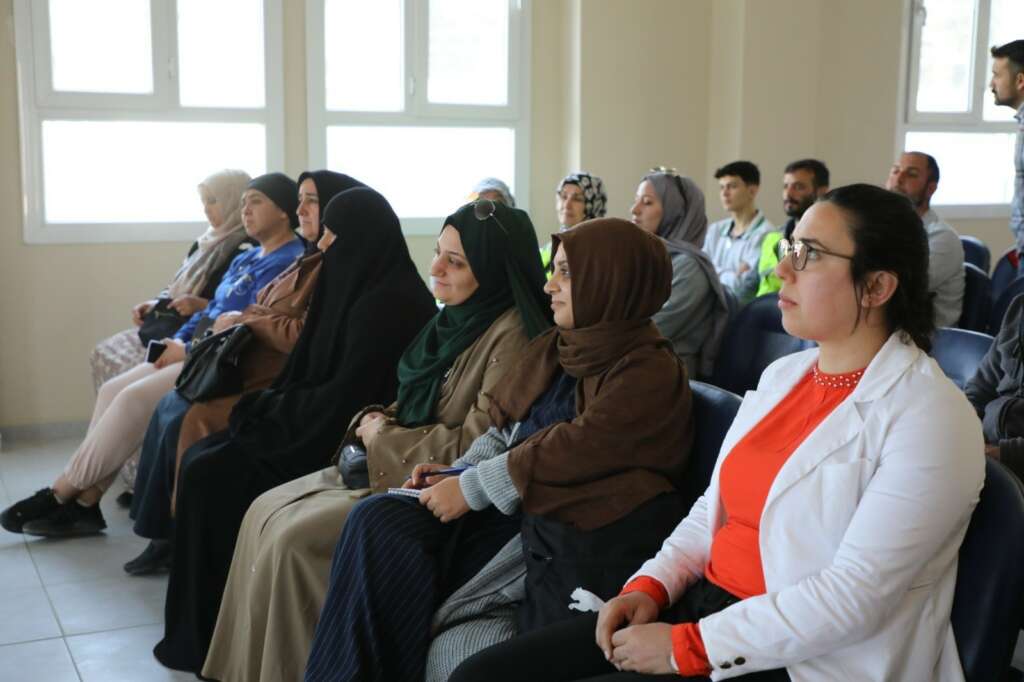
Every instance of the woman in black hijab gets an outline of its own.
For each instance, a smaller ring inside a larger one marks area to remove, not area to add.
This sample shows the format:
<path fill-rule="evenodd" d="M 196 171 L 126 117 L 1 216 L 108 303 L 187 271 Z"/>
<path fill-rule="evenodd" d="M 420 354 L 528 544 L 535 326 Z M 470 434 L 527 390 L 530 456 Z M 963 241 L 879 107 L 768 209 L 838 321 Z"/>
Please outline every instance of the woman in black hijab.
<path fill-rule="evenodd" d="M 170 668 L 199 671 L 215 622 L 240 523 L 252 499 L 268 489 L 314 471 L 328 463 L 354 413 L 366 404 L 391 402 L 397 391 L 396 365 L 404 349 L 436 310 L 433 300 L 411 261 L 396 215 L 382 195 L 365 187 L 340 193 L 327 205 L 322 223 L 335 240 L 325 251 L 324 263 L 303 332 L 284 369 L 269 389 L 245 395 L 231 414 L 229 430 L 202 439 L 185 453 L 179 474 L 174 535 L 175 548 L 165 608 L 165 637 L 153 650 L 158 660 Z"/>

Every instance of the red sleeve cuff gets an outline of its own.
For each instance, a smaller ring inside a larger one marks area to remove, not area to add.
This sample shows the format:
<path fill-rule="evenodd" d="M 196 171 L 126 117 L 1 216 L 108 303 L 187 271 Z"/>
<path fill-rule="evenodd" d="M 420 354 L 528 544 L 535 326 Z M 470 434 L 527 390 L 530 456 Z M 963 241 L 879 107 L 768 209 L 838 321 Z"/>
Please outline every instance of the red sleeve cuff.
<path fill-rule="evenodd" d="M 620 596 L 632 592 L 641 592 L 648 595 L 655 601 L 659 608 L 659 610 L 664 609 L 669 605 L 669 599 L 667 591 L 660 581 L 648 576 L 640 576 L 627 583 L 620 592 Z"/>
<path fill-rule="evenodd" d="M 674 657 L 680 676 L 708 676 L 712 671 L 697 623 L 681 623 L 673 626 L 671 632 Z"/>

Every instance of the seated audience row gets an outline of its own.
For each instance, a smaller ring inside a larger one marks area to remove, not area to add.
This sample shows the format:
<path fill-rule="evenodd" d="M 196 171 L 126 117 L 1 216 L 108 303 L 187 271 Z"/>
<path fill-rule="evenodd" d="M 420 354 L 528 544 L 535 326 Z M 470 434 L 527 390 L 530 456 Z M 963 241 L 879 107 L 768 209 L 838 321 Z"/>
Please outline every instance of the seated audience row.
<path fill-rule="evenodd" d="M 730 218 L 708 228 L 703 194 L 691 179 L 660 167 L 641 178 L 629 222 L 606 218 L 602 180 L 581 171 L 561 181 L 556 199 L 561 228 L 548 247 L 552 275 L 546 285 L 537 233 L 504 184 L 490 177 L 474 188 L 478 197 L 442 222 L 427 292 L 409 256 L 397 217 L 383 196 L 350 177 L 327 171 L 304 173 L 297 184 L 278 172 L 250 180 L 241 196 L 243 232 L 260 246 L 235 256 L 210 301 L 180 327 L 154 364 L 140 363 L 103 384 L 88 435 L 57 482 L 3 511 L 0 521 L 9 531 L 56 537 L 94 533 L 106 526 L 96 503 L 145 435 L 131 513 L 150 546 L 124 568 L 134 575 L 170 567 L 164 637 L 153 652 L 167 666 L 222 680 L 341 680 L 630 679 L 632 674 L 809 679 L 840 669 L 859 679 L 914 677 L 922 669 L 962 677 L 949 623 L 957 551 L 983 480 L 981 429 L 966 400 L 926 354 L 939 308 L 955 297 L 929 262 L 954 233 L 945 225 L 924 226 L 939 174 L 929 156 L 911 152 L 899 159 L 886 190 L 861 184 L 828 192 L 828 170 L 817 160 L 796 161 L 785 170 L 784 206 L 790 221 L 777 233 L 755 207 L 760 171 L 750 162 L 729 163 L 716 173 Z M 742 301 L 777 284 L 786 330 L 819 346 L 771 365 L 733 423 L 706 495 L 687 513 L 678 495 L 694 432 L 688 379 L 708 374 L 734 297 Z M 191 402 L 173 388 L 194 337 L 247 327 L 253 337 L 240 356 L 241 393 Z M 163 296 L 184 309 L 214 275 L 208 231 Z M 230 201 L 202 194 L 213 233 L 229 220 L 210 207 Z M 947 502 L 940 511 L 927 503 L 937 491 Z M 218 233 L 220 260 L 230 243 Z"/>

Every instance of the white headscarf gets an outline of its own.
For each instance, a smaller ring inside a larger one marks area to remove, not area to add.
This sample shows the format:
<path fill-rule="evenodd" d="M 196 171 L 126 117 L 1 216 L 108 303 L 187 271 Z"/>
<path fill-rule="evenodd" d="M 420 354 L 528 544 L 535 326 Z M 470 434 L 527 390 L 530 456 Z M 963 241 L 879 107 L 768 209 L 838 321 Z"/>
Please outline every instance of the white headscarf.
<path fill-rule="evenodd" d="M 217 227 L 210 225 L 197 240 L 198 248 L 186 258 L 167 288 L 167 293 L 172 299 L 184 295 L 198 295 L 208 286 L 210 276 L 224 266 L 227 260 L 233 257 L 240 244 L 246 237 L 240 214 L 241 197 L 252 177 L 240 170 L 223 170 L 209 176 L 199 184 L 200 196 L 205 191 L 214 198 L 216 204 L 220 209 L 223 222 Z"/>

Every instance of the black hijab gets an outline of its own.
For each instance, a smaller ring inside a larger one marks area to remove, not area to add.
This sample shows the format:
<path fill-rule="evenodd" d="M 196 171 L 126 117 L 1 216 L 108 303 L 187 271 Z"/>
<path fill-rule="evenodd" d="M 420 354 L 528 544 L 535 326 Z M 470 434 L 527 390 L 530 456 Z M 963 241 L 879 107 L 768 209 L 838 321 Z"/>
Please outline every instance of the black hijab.
<path fill-rule="evenodd" d="M 333 197 L 342 192 L 359 187 L 367 187 L 365 184 L 347 175 L 327 170 L 305 171 L 299 177 L 297 182 L 300 187 L 304 180 L 311 179 L 316 187 L 320 207 L 323 212 Z M 316 252 L 318 239 L 323 236 L 323 217 L 322 214 L 317 239 L 306 244 L 306 255 Z"/>
<path fill-rule="evenodd" d="M 402 351 L 437 309 L 411 259 L 397 217 L 384 197 L 370 188 L 359 187 L 337 194 L 322 213 L 322 223 L 338 236 L 324 254 L 323 264 L 302 332 L 285 366 L 270 388 L 245 395 L 230 415 L 231 438 L 253 455 L 273 459 L 286 454 L 307 463 L 328 461 L 355 412 L 366 404 L 391 402 L 397 389 L 396 363 Z"/>

